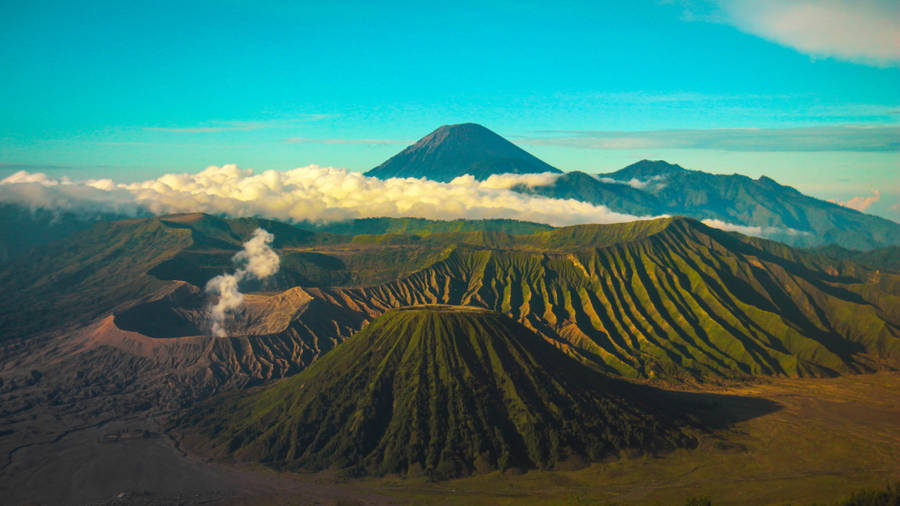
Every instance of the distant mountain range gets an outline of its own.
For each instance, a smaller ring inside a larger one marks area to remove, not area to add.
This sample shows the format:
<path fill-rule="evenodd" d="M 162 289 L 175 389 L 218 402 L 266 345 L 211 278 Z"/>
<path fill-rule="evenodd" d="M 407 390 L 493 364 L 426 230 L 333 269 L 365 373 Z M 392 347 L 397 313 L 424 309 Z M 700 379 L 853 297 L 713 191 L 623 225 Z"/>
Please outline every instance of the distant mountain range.
<path fill-rule="evenodd" d="M 900 224 L 802 194 L 765 176 L 755 179 L 740 175 L 721 175 L 686 169 L 663 161 L 644 160 L 612 173 L 594 175 L 577 171 L 564 173 L 524 151 L 483 126 L 468 124 L 443 126 L 365 174 L 380 178 L 403 177 L 426 178 L 438 181 L 448 181 L 467 173 L 482 181 L 494 174 L 561 173 L 554 182 L 545 186 L 517 186 L 516 191 L 556 198 L 573 199 L 605 206 L 617 212 L 639 216 L 677 215 L 712 221 L 712 225 L 781 241 L 795 246 L 806 247 L 835 244 L 852 249 L 866 250 L 900 244 Z"/>
<path fill-rule="evenodd" d="M 605 206 L 613 211 L 637 217 L 684 216 L 698 219 L 713 227 L 776 240 L 797 247 L 815 248 L 830 245 L 861 251 L 900 246 L 900 223 L 807 196 L 766 176 L 755 179 L 738 174 L 722 175 L 687 169 L 664 161 L 643 160 L 617 171 L 604 174 L 590 174 L 579 171 L 563 173 L 480 125 L 468 123 L 441 127 L 365 174 L 380 178 L 407 177 L 447 181 L 468 173 L 480 181 L 497 174 L 550 173 L 547 184 L 521 183 L 510 188 L 517 192 L 561 199 L 570 199 Z M 127 218 L 110 214 L 88 216 L 72 212 L 44 209 L 32 209 L 10 203 L 0 203 L 0 262 L 25 254 L 32 248 L 87 228 L 97 221 Z M 547 225 L 507 220 L 466 220 L 444 221 L 410 217 L 368 217 L 349 221 L 329 223 L 296 223 L 299 227 L 317 231 L 344 234 L 411 234 L 464 232 L 477 230 L 527 233 L 551 227 Z M 832 253 L 843 259 L 852 254 L 832 249 Z M 880 256 L 888 260 L 892 252 L 887 251 Z"/>
<path fill-rule="evenodd" d="M 805 195 L 791 187 L 782 185 L 765 176 L 755 179 L 741 175 L 720 175 L 685 169 L 680 166 L 662 161 L 643 160 L 615 172 L 593 176 L 580 172 L 570 172 L 560 176 L 552 185 L 535 187 L 519 187 L 519 191 L 557 198 L 569 198 L 607 206 L 616 211 L 636 215 L 653 215 L 664 214 L 688 216 L 703 220 L 712 220 L 716 226 L 761 236 L 802 247 L 837 244 L 847 248 L 863 250 L 900 244 L 900 224 L 889 220 Z"/>

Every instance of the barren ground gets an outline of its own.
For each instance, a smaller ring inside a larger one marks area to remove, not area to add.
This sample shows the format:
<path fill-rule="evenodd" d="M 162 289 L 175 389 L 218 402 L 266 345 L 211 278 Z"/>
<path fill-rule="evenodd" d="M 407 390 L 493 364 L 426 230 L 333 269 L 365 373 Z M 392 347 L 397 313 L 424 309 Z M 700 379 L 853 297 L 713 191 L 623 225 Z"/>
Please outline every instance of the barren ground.
<path fill-rule="evenodd" d="M 724 419 L 746 419 L 726 429 L 700 435 L 700 448 L 655 457 L 651 456 L 608 462 L 573 471 L 532 471 L 524 474 L 496 473 L 445 482 L 384 478 L 344 481 L 327 474 L 301 475 L 211 463 L 184 453 L 149 412 L 140 416 L 104 418 L 104 409 L 79 411 L 43 404 L 19 411 L 0 420 L 0 451 L 6 458 L 0 462 L 0 496 L 3 504 L 257 504 L 348 504 L 377 502 L 459 504 L 546 503 L 595 504 L 618 503 L 677 504 L 692 496 L 710 496 L 715 504 L 803 504 L 834 501 L 860 487 L 879 487 L 900 479 L 900 371 L 826 379 L 776 379 L 751 385 L 705 390 L 716 395 L 711 417 Z M 761 398 L 775 404 L 776 409 L 758 410 Z M 748 418 L 747 410 L 760 413 Z"/>

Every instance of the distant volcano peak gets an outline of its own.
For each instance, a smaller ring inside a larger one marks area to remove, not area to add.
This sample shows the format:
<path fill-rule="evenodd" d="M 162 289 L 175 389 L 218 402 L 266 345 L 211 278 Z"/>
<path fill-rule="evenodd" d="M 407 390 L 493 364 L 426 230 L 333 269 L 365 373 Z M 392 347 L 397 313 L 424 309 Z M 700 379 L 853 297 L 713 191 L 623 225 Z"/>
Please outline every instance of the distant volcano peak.
<path fill-rule="evenodd" d="M 367 172 L 366 175 L 383 179 L 401 177 L 427 178 L 432 180 L 446 182 L 468 173 L 480 181 L 494 174 L 515 173 L 519 174 L 549 172 L 561 173 L 561 171 L 538 159 L 484 126 L 474 123 L 462 123 L 442 126 L 377 167 Z"/>

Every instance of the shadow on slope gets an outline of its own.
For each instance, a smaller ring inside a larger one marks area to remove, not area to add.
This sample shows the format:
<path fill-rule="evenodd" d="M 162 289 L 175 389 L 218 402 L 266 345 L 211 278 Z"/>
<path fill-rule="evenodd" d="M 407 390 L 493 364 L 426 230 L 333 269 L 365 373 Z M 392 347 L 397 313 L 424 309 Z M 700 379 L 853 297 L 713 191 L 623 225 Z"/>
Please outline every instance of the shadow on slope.
<path fill-rule="evenodd" d="M 394 474 L 444 479 L 496 470 L 571 468 L 606 459 L 668 452 L 676 448 L 697 446 L 690 429 L 713 428 L 777 410 L 777 404 L 742 399 L 740 410 L 729 404 L 728 415 L 709 413 L 724 403 L 739 402 L 726 396 L 672 393 L 607 377 L 571 358 L 508 316 L 482 308 L 440 305 L 425 305 L 388 311 L 298 375 L 249 393 L 225 394 L 201 405 L 179 422 L 191 438 L 198 436 L 199 446 L 221 456 L 261 462 L 269 466 L 302 471 L 335 469 L 352 476 Z"/>

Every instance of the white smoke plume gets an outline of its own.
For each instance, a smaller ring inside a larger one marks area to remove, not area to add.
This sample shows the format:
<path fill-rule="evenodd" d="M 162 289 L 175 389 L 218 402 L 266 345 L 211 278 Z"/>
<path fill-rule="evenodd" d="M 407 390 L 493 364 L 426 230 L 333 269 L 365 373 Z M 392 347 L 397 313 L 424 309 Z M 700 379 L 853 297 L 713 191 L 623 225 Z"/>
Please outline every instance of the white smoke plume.
<path fill-rule="evenodd" d="M 556 199 L 518 193 L 509 189 L 520 184 L 530 186 L 550 183 L 557 175 L 550 174 L 493 176 L 485 181 L 477 181 L 471 176 L 461 176 L 447 183 L 411 178 L 395 178 L 382 180 L 347 170 L 313 165 L 282 172 L 270 170 L 257 174 L 232 164 L 219 167 L 213 166 L 197 173 L 169 174 L 143 182 L 124 184 L 105 179 L 77 182 L 66 179 L 52 179 L 41 173 L 18 172 L 0 182 L 0 202 L 14 202 L 34 208 L 61 209 L 94 213 L 105 212 L 135 215 L 204 212 L 235 217 L 262 217 L 291 222 L 327 222 L 369 217 L 418 217 L 434 219 L 458 219 L 507 218 L 540 222 L 558 226 L 591 223 L 612 223 L 648 218 L 613 212 L 608 207 L 567 199 Z"/>
<path fill-rule="evenodd" d="M 208 315 L 211 326 L 211 332 L 218 337 L 226 337 L 225 323 L 226 315 L 241 306 L 244 298 L 239 289 L 239 282 L 245 279 L 263 279 L 276 273 L 280 266 L 280 260 L 277 254 L 270 245 L 275 238 L 272 234 L 261 228 L 257 228 L 250 239 L 243 244 L 243 250 L 234 255 L 232 260 L 237 264 L 244 264 L 233 273 L 219 275 L 209 280 L 204 288 L 206 292 L 218 296 L 217 302 L 209 306 Z"/>

